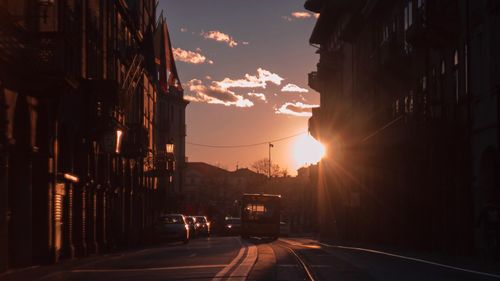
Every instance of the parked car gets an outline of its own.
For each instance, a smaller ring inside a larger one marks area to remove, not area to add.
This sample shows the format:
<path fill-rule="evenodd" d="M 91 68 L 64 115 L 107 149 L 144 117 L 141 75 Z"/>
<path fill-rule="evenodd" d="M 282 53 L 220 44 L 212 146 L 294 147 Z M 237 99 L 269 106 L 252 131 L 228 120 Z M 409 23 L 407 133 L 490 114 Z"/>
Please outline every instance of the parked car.
<path fill-rule="evenodd" d="M 198 228 L 198 233 L 201 235 L 209 236 L 211 232 L 211 223 L 209 222 L 205 216 L 195 216 L 196 220 L 196 225 Z"/>
<path fill-rule="evenodd" d="M 170 240 L 177 241 L 181 241 L 185 244 L 189 242 L 190 236 L 190 228 L 188 223 L 185 217 L 181 214 L 167 214 L 159 217 L 158 221 L 156 223 L 154 228 L 156 236 L 160 239 Z"/>
<path fill-rule="evenodd" d="M 281 221 L 280 224 L 280 236 L 283 237 L 288 237 L 290 234 L 290 225 L 286 222 Z"/>
<path fill-rule="evenodd" d="M 199 232 L 196 226 L 196 218 L 193 216 L 185 216 L 187 223 L 189 226 L 190 238 L 195 238 L 197 235 L 198 237 L 198 232 Z"/>
<path fill-rule="evenodd" d="M 224 235 L 240 235 L 241 231 L 241 219 L 236 217 L 226 217 L 224 223 Z"/>

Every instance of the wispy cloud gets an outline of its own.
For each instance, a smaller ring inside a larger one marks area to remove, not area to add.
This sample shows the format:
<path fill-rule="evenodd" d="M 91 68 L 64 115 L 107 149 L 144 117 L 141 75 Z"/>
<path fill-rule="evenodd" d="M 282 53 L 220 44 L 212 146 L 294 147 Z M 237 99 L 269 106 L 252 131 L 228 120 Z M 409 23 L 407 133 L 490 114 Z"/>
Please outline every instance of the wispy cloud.
<path fill-rule="evenodd" d="M 235 40 L 229 35 L 220 31 L 215 30 L 215 31 L 202 32 L 201 35 L 206 39 L 212 40 L 225 43 L 230 47 L 232 48 L 238 46 L 238 42 Z M 244 43 L 249 43 L 247 42 L 246 42 Z"/>
<path fill-rule="evenodd" d="M 306 93 L 310 91 L 308 90 L 300 87 L 294 84 L 288 84 L 282 88 L 281 91 L 284 92 L 304 93 Z"/>
<path fill-rule="evenodd" d="M 258 100 L 262 101 L 267 102 L 267 99 L 265 94 L 261 93 L 257 93 L 251 92 L 252 93 L 248 93 L 248 96 L 257 98 Z"/>
<path fill-rule="evenodd" d="M 279 108 L 275 109 L 275 113 L 302 117 L 308 117 L 312 116 L 312 108 L 318 107 L 320 105 L 305 104 L 301 102 L 297 102 L 293 103 L 292 102 L 288 102 L 284 104 Z"/>
<path fill-rule="evenodd" d="M 298 19 L 303 19 L 312 17 L 312 14 L 308 12 L 295 12 L 291 13 L 291 16 Z"/>
<path fill-rule="evenodd" d="M 212 104 L 220 104 L 226 106 L 246 107 L 250 107 L 254 106 L 254 103 L 240 95 L 238 95 L 231 91 L 227 89 L 222 88 L 218 86 L 214 83 L 208 86 L 204 85 L 202 81 L 198 79 L 193 79 L 186 83 L 190 92 L 188 95 L 185 95 L 185 99 L 189 101 L 196 102 Z"/>
<path fill-rule="evenodd" d="M 296 19 L 300 20 L 301 19 L 308 19 L 314 17 L 316 17 L 315 14 L 303 11 L 295 11 L 297 12 L 292 12 L 291 14 L 286 16 L 282 16 L 282 20 L 283 19 L 290 22 Z"/>
<path fill-rule="evenodd" d="M 198 52 L 188 51 L 190 50 L 184 50 L 180 48 L 174 48 L 173 50 L 174 58 L 178 61 L 180 61 L 191 64 L 205 64 L 203 63 L 213 64 L 213 61 L 206 58 L 205 56 Z"/>
<path fill-rule="evenodd" d="M 230 78 L 226 78 L 221 81 L 215 82 L 219 87 L 227 89 L 232 88 L 266 88 L 268 83 L 272 83 L 276 85 L 281 85 L 281 83 L 284 79 L 280 76 L 267 70 L 258 67 L 257 71 L 257 75 L 246 74 L 244 79 L 238 79 L 234 80 Z"/>

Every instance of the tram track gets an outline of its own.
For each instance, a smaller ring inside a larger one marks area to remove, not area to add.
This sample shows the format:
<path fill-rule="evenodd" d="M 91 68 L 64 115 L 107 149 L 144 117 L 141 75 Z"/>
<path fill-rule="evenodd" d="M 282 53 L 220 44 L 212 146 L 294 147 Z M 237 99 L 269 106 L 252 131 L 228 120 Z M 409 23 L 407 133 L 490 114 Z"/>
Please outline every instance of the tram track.
<path fill-rule="evenodd" d="M 308 263 L 304 260 L 300 253 L 299 253 L 289 246 L 288 246 L 286 242 L 280 241 L 278 241 L 274 244 L 284 249 L 288 252 L 294 257 L 297 262 L 297 263 L 302 270 L 307 281 L 315 281 L 318 279 L 316 279 L 314 274 Z"/>

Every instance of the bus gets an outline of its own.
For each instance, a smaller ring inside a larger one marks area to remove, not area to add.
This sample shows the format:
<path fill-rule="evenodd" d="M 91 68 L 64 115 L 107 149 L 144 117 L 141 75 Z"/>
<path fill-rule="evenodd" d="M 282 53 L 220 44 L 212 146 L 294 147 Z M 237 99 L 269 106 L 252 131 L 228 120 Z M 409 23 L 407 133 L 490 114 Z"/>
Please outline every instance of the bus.
<path fill-rule="evenodd" d="M 275 239 L 277 239 L 280 233 L 281 195 L 263 194 L 244 194 L 241 201 L 241 237 L 245 239 L 251 236 L 268 237 Z"/>

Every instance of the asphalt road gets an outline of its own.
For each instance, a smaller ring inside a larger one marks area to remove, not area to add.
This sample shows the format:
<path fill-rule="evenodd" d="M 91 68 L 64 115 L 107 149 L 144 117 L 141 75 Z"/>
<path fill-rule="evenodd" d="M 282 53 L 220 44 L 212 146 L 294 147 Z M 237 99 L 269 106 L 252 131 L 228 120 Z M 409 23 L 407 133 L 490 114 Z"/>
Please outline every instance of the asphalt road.
<path fill-rule="evenodd" d="M 172 243 L 150 248 L 122 253 L 84 259 L 53 266 L 37 267 L 0 275 L 0 280 L 11 281 L 33 280 L 56 281 L 109 280 L 113 281 L 184 280 L 336 280 L 354 280 L 358 281 L 379 280 L 500 280 L 499 275 L 461 267 L 366 249 L 339 247 L 333 245 L 323 244 L 313 240 L 297 238 L 283 239 L 275 241 L 255 238 L 247 241 L 236 237 L 212 237 L 194 239 L 188 244 Z"/>

